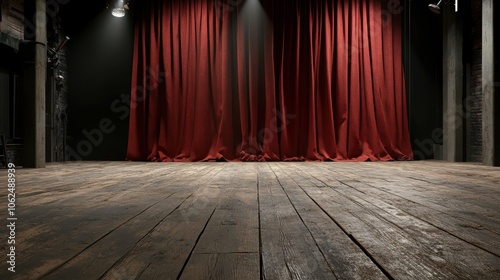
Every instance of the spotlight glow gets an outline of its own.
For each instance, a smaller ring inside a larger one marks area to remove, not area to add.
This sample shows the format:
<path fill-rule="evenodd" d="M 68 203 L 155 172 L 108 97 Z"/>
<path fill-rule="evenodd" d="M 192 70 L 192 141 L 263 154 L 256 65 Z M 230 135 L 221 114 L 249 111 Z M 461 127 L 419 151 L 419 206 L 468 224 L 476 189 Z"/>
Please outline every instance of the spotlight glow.
<path fill-rule="evenodd" d="M 125 15 L 125 9 L 123 8 L 114 8 L 112 11 L 112 15 L 116 17 L 124 17 Z"/>

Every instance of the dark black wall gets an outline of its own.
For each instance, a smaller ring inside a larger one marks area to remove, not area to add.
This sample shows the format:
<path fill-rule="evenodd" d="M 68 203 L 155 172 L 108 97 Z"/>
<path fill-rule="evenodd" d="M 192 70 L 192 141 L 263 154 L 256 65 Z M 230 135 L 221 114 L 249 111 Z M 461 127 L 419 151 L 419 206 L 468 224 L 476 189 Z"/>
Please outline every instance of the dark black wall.
<path fill-rule="evenodd" d="M 4 45 L 0 44 L 0 133 L 5 134 L 5 137 L 9 138 L 11 133 L 10 122 L 11 122 L 10 107 L 11 97 L 10 86 L 10 82 L 12 63 L 9 58 L 13 56 L 14 52 L 11 48 Z"/>
<path fill-rule="evenodd" d="M 122 99 L 130 94 L 133 42 L 133 16 L 130 12 L 123 18 L 114 18 L 105 6 L 88 2 L 76 1 L 73 5 L 69 4 L 65 13 L 64 23 L 67 29 L 67 33 L 71 38 L 68 48 L 68 121 L 67 133 L 68 137 L 68 151 L 70 160 L 125 160 L 128 133 L 128 113 L 125 113 L 125 104 Z M 79 18 L 80 13 L 88 13 Z"/>
<path fill-rule="evenodd" d="M 406 0 L 404 15 L 405 19 L 404 34 L 404 58 L 407 86 L 409 118 L 409 125 L 415 159 L 435 159 L 434 146 L 442 144 L 442 117 L 443 113 L 442 104 L 442 65 L 443 59 L 442 16 L 431 12 L 427 6 L 430 2 L 414 1 Z"/>
<path fill-rule="evenodd" d="M 20 89 L 20 75 L 22 67 L 22 61 L 20 52 L 10 47 L 0 43 L 0 133 L 4 134 L 8 142 L 13 142 L 10 141 L 23 135 L 21 130 L 22 126 L 22 104 L 20 100 L 22 100 L 22 92 Z"/>

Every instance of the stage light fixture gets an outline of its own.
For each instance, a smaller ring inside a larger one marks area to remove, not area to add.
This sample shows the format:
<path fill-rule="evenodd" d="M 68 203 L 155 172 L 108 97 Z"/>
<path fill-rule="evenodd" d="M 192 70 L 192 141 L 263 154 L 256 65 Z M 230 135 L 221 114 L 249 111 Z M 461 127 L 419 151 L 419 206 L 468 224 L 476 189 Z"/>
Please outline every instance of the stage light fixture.
<path fill-rule="evenodd" d="M 431 11 L 437 14 L 441 14 L 441 5 L 443 1 L 441 0 L 436 4 L 429 4 L 428 6 Z"/>
<path fill-rule="evenodd" d="M 124 17 L 125 15 L 124 1 L 122 0 L 116 0 L 116 3 L 113 8 L 111 13 L 112 13 L 113 16 L 118 17 Z"/>

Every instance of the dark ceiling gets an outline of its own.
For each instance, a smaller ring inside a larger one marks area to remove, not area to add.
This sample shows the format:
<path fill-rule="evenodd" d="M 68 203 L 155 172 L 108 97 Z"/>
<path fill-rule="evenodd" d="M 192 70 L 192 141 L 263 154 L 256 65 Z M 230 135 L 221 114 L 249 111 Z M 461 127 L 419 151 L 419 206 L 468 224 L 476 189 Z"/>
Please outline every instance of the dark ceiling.
<path fill-rule="evenodd" d="M 60 12 L 62 23 L 65 33 L 69 36 L 79 33 L 81 29 L 85 27 L 90 21 L 102 12 L 107 9 L 109 0 L 87 1 L 89 0 L 71 0 L 66 4 L 60 6 Z"/>

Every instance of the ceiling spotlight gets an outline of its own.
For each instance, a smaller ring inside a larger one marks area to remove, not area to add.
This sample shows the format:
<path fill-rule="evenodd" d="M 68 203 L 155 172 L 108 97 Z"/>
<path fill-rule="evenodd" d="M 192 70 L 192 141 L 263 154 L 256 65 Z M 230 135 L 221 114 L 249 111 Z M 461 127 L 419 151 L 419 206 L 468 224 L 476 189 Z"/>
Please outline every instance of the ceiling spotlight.
<path fill-rule="evenodd" d="M 111 12 L 113 16 L 118 17 L 123 17 L 125 16 L 124 1 L 122 0 L 117 0 L 115 5 Z"/>
<path fill-rule="evenodd" d="M 442 0 L 441 0 L 436 4 L 429 4 L 428 6 L 431 11 L 437 14 L 441 14 L 441 8 Z"/>

